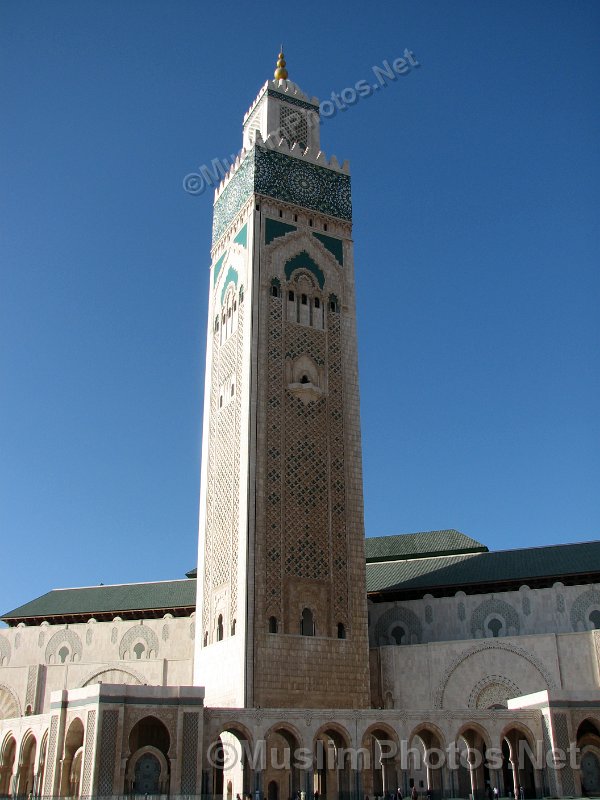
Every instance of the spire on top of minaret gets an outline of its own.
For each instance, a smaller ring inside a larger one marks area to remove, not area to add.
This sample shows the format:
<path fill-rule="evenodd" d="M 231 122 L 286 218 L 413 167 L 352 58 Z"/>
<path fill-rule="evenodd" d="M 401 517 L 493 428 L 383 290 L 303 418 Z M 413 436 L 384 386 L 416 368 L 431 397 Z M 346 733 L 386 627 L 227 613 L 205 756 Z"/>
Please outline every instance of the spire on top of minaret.
<path fill-rule="evenodd" d="M 284 58 L 283 45 L 281 45 L 281 50 L 278 56 L 278 60 L 276 65 L 276 69 L 274 73 L 274 78 L 277 80 L 288 80 L 288 73 L 286 67 L 286 62 Z"/>

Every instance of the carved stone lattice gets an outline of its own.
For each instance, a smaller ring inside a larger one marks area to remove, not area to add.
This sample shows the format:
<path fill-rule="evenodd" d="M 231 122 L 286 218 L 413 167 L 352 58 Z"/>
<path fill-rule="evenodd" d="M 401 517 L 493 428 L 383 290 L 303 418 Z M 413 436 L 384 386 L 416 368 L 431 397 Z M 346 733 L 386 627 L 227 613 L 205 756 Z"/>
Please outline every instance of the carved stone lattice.
<path fill-rule="evenodd" d="M 203 631 L 211 631 L 214 627 L 212 617 L 214 610 L 215 590 L 222 592 L 224 587 L 228 602 L 227 610 L 230 627 L 237 614 L 238 590 L 238 530 L 239 526 L 241 406 L 244 310 L 244 302 L 237 297 L 237 327 L 223 344 L 219 345 L 219 331 L 213 336 L 212 377 L 210 407 L 209 455 L 206 514 L 204 585 L 204 600 L 202 612 Z M 232 379 L 236 391 L 233 400 L 220 407 L 220 387 Z"/>
<path fill-rule="evenodd" d="M 140 624 L 128 629 L 123 636 L 119 645 L 119 655 L 122 660 L 127 653 L 132 658 L 131 648 L 135 641 L 142 639 L 146 644 L 148 649 L 148 656 L 153 653 L 155 658 L 158 656 L 159 644 L 158 638 L 153 630 L 147 626 Z"/>
<path fill-rule="evenodd" d="M 0 636 L 0 664 L 5 666 L 9 664 L 11 656 L 11 648 L 8 639 L 1 635 Z"/>
<path fill-rule="evenodd" d="M 588 622 L 588 615 L 592 608 L 600 607 L 600 591 L 592 588 L 580 594 L 572 604 L 570 613 L 571 623 L 574 630 L 586 629 L 589 627 Z"/>
<path fill-rule="evenodd" d="M 101 741 L 99 756 L 98 785 L 98 795 L 103 796 L 113 795 L 114 773 L 115 769 L 116 749 L 119 714 L 118 710 L 108 710 L 103 712 L 102 718 Z"/>
<path fill-rule="evenodd" d="M 70 651 L 71 660 L 75 660 L 75 655 L 80 660 L 83 648 L 80 637 L 73 631 L 69 629 L 61 629 L 54 634 L 50 639 L 47 645 L 45 655 L 46 663 L 51 663 L 51 658 L 55 663 L 57 654 L 63 645 L 67 645 Z"/>
<path fill-rule="evenodd" d="M 39 669 L 38 665 L 31 665 L 28 669 L 28 675 L 25 704 L 25 708 L 31 707 L 31 712 L 35 714 L 35 708 Z"/>
<path fill-rule="evenodd" d="M 507 629 L 514 629 L 514 634 L 519 634 L 520 630 L 520 623 L 518 614 L 514 608 L 506 602 L 499 599 L 492 598 L 481 602 L 473 612 L 471 618 L 471 633 L 474 639 L 478 633 L 481 637 L 487 633 L 484 628 L 486 620 L 489 616 L 494 615 L 501 617 L 504 621 Z"/>
<path fill-rule="evenodd" d="M 94 753 L 95 736 L 96 714 L 96 710 L 89 710 L 87 716 L 85 740 L 85 753 L 82 780 L 81 796 L 88 796 L 91 790 L 92 772 L 92 768 Z"/>
<path fill-rule="evenodd" d="M 469 708 L 486 709 L 499 706 L 507 707 L 507 699 L 518 696 L 523 693 L 514 682 L 502 675 L 488 675 L 474 686 L 471 692 L 468 703 Z"/>
<path fill-rule="evenodd" d="M 182 763 L 181 786 L 181 794 L 186 795 L 196 795 L 197 777 L 198 742 L 199 722 L 199 714 L 196 712 L 184 712 L 183 716 L 182 747 Z"/>
<path fill-rule="evenodd" d="M 396 640 L 392 636 L 392 631 L 396 625 L 400 625 L 405 631 L 407 644 L 421 643 L 422 639 L 422 626 L 421 622 L 417 616 L 412 610 L 398 606 L 394 606 L 384 612 L 375 625 L 374 633 L 375 645 L 397 644 Z"/>
<path fill-rule="evenodd" d="M 49 796 L 53 795 L 53 788 L 54 766 L 56 757 L 56 753 L 58 726 L 59 719 L 57 715 L 53 715 L 51 720 L 48 747 L 48 754 L 46 763 L 46 767 L 44 789 L 44 795 Z"/>
<path fill-rule="evenodd" d="M 0 684 L 0 720 L 14 718 L 20 716 L 20 711 L 19 702 L 14 692 L 7 685 Z"/>
<path fill-rule="evenodd" d="M 555 732 L 555 740 L 558 748 L 562 749 L 565 753 L 569 753 L 569 739 L 567 717 L 565 713 L 555 713 L 553 716 L 553 724 Z M 563 795 L 568 796 L 574 796 L 576 793 L 572 767 L 567 762 L 560 773 L 562 782 Z"/>

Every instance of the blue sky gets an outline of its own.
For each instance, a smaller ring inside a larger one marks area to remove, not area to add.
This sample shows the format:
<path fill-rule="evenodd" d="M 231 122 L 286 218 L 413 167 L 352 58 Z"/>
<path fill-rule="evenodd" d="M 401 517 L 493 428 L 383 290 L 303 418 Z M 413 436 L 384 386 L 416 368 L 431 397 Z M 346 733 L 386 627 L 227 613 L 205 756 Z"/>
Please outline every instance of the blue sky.
<path fill-rule="evenodd" d="M 183 176 L 240 148 L 242 117 L 271 71 L 283 40 L 291 79 L 322 101 L 363 79 L 372 81 L 372 68 L 412 50 L 420 66 L 323 124 L 322 147 L 352 166 L 364 467 L 366 532 L 375 535 L 455 527 L 497 549 L 600 538 L 599 414 L 600 116 L 598 107 L 600 6 L 595 2 L 465 2 L 304 3 L 297 5 L 110 0 L 103 2 L 5 2 L 0 7 L 1 174 L 0 349 L 0 527 L 2 542 L 0 610 L 7 610 L 54 587 L 176 578 L 196 564 L 199 464 L 212 190 L 193 198 L 182 189 Z"/>

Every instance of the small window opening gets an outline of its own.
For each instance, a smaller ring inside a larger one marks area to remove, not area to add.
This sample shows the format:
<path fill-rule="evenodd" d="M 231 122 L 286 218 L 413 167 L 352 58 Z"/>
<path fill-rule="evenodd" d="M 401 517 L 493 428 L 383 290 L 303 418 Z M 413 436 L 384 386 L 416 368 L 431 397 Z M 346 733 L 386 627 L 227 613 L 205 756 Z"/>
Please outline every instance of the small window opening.
<path fill-rule="evenodd" d="M 207 647 L 208 643 L 208 632 L 206 632 L 204 633 L 203 646 L 206 647 Z"/>
<path fill-rule="evenodd" d="M 326 222 L 324 225 L 324 231 L 327 231 L 328 229 L 328 225 Z"/>
<path fill-rule="evenodd" d="M 58 651 L 58 655 L 61 663 L 65 663 L 69 654 L 69 649 L 65 646 L 64 646 Z"/>
<path fill-rule="evenodd" d="M 277 633 L 277 620 L 275 616 L 271 616 L 269 619 L 269 633 Z"/>
<path fill-rule="evenodd" d="M 317 309 L 321 308 L 320 307 L 320 301 L 318 297 L 314 299 L 314 307 Z"/>
<path fill-rule="evenodd" d="M 344 624 L 340 622 L 337 626 L 337 633 L 338 639 L 346 639 L 346 632 Z"/>
<path fill-rule="evenodd" d="M 244 299 L 244 289 L 242 286 L 239 291 L 239 302 L 242 303 Z"/>
<path fill-rule="evenodd" d="M 282 210 L 279 210 L 279 217 L 282 218 L 283 214 L 282 215 Z"/>
<path fill-rule="evenodd" d="M 215 332 L 218 332 L 219 328 L 219 319 L 218 315 L 215 319 L 215 323 L 214 328 Z"/>
<path fill-rule="evenodd" d="M 290 290 L 288 293 L 288 300 L 290 301 L 294 301 L 294 292 Z"/>
<path fill-rule="evenodd" d="M 217 625 L 217 641 L 219 641 L 223 640 L 223 617 L 221 614 L 218 616 Z"/>
<path fill-rule="evenodd" d="M 260 209 L 259 203 L 258 205 L 257 203 L 255 207 L 256 211 L 259 211 Z"/>
<path fill-rule="evenodd" d="M 224 396 L 220 395 L 219 402 L 219 408 L 222 408 L 223 404 L 223 397 Z"/>
<path fill-rule="evenodd" d="M 141 643 L 138 643 L 134 646 L 133 651 L 137 660 L 140 660 L 145 650 L 145 646 Z"/>
<path fill-rule="evenodd" d="M 333 312 L 337 311 L 336 310 L 336 304 L 334 300 L 330 301 L 330 310 Z"/>
<path fill-rule="evenodd" d="M 235 384 L 232 384 L 231 389 L 231 396 L 233 397 L 235 393 Z"/>
<path fill-rule="evenodd" d="M 391 636 L 394 640 L 397 645 L 401 645 L 403 640 L 406 635 L 405 629 L 400 626 L 396 626 L 391 632 Z"/>
<path fill-rule="evenodd" d="M 302 384 L 307 384 L 310 382 L 308 376 L 305 374 L 303 374 L 300 382 Z"/>
<path fill-rule="evenodd" d="M 229 307 L 227 313 L 227 317 L 230 318 L 232 313 L 232 311 L 231 307 Z"/>
<path fill-rule="evenodd" d="M 300 631 L 301 635 L 306 636 L 315 636 L 315 626 L 314 619 L 312 611 L 308 608 L 304 608 L 302 614 L 300 626 Z"/>
<path fill-rule="evenodd" d="M 294 221 L 297 222 L 298 220 L 298 215 L 296 214 L 294 214 Z"/>
<path fill-rule="evenodd" d="M 301 301 L 302 305 L 307 305 L 308 299 L 306 294 L 302 294 L 301 297 Z"/>
<path fill-rule="evenodd" d="M 234 619 L 231 626 L 231 634 L 232 636 L 235 635 L 236 629 L 236 620 Z"/>
<path fill-rule="evenodd" d="M 277 285 L 273 285 L 271 288 L 271 292 L 272 296 L 277 297 L 279 296 L 279 288 Z"/>
<path fill-rule="evenodd" d="M 236 311 L 237 309 L 237 302 L 235 299 L 233 305 L 233 310 Z"/>
<path fill-rule="evenodd" d="M 313 227 L 313 220 L 311 219 L 309 219 L 309 226 L 312 227 Z"/>
<path fill-rule="evenodd" d="M 492 618 L 488 623 L 487 627 L 491 631 L 494 638 L 498 637 L 501 630 L 503 626 L 502 622 L 496 618 Z"/>

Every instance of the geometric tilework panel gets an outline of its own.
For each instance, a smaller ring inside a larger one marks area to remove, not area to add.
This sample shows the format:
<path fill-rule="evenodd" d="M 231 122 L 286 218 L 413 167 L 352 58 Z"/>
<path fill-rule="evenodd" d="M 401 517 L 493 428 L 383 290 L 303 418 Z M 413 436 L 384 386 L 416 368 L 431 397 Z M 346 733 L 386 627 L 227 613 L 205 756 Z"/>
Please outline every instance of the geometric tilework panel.
<path fill-rule="evenodd" d="M 215 203 L 213 219 L 213 244 L 219 239 L 253 192 L 341 219 L 351 221 L 352 215 L 350 176 L 332 170 L 262 146 L 255 146 L 247 155 Z"/>
<path fill-rule="evenodd" d="M 99 757 L 98 788 L 98 794 L 101 796 L 113 795 L 113 784 L 115 768 L 116 750 L 116 743 L 118 726 L 119 714 L 118 710 L 108 710 L 103 712 L 102 718 L 101 735 L 101 743 Z"/>
<path fill-rule="evenodd" d="M 199 714 L 196 712 L 184 712 L 183 719 L 182 767 L 181 784 L 181 793 L 185 795 L 196 795 L 197 776 L 196 772 L 198 748 Z"/>

